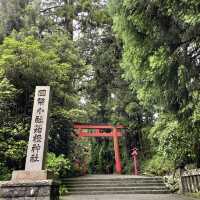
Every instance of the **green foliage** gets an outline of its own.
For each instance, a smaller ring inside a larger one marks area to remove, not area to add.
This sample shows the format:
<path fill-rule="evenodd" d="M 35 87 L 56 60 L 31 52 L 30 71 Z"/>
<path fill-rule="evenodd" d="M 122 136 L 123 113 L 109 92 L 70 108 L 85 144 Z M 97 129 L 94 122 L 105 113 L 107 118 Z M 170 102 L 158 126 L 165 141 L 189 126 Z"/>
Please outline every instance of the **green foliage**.
<path fill-rule="evenodd" d="M 20 121 L 19 119 L 13 119 L 12 114 L 13 116 L 13 105 L 15 105 L 15 101 L 17 97 L 20 93 L 20 90 L 17 90 L 10 82 L 6 77 L 5 79 L 2 72 L 0 79 L 0 132 L 0 156 L 3 162 L 1 163 L 0 170 L 5 171 L 5 176 L 1 179 L 5 179 L 9 176 L 6 175 L 11 171 L 9 170 L 22 168 L 24 165 L 24 160 L 26 149 L 26 142 L 23 140 L 26 140 L 28 135 L 27 134 L 27 126 L 21 122 Z"/>
<path fill-rule="evenodd" d="M 19 34 L 6 38 L 1 48 L 0 67 L 5 69 L 6 76 L 12 81 L 20 88 L 26 88 L 26 82 L 29 81 L 30 85 L 28 86 L 32 89 L 33 85 L 40 84 L 48 84 L 55 87 L 58 97 L 65 95 L 60 91 L 64 90 L 69 89 L 72 84 L 72 78 L 78 78 L 79 73 L 75 74 L 75 70 L 77 73 L 77 67 L 81 67 L 82 63 L 78 63 L 79 59 L 76 52 L 73 48 L 73 44 L 68 40 L 66 36 L 58 34 L 58 35 L 49 36 L 47 35 L 41 42 L 32 36 L 27 37 Z M 65 51 L 68 51 L 68 57 L 63 51 L 64 46 L 66 48 Z M 68 88 L 63 87 L 68 84 Z M 68 100 L 66 94 L 65 96 L 66 100 Z M 48 40 L 48 46 L 46 41 Z"/>
<path fill-rule="evenodd" d="M 65 158 L 62 154 L 56 157 L 57 156 L 53 153 L 48 153 L 47 159 L 48 157 L 47 164 L 47 169 L 53 172 L 56 176 L 61 177 L 66 177 L 69 172 L 70 168 L 71 170 L 71 165 L 69 159 Z"/>
<path fill-rule="evenodd" d="M 197 10 L 191 11 L 190 7 L 196 7 L 198 3 L 194 1 L 190 2 L 180 1 L 185 6 L 181 7 L 173 1 L 157 1 L 145 3 L 142 1 L 136 0 L 131 2 L 122 0 L 117 3 L 113 0 L 110 6 L 112 11 L 114 22 L 114 28 L 122 39 L 124 43 L 124 56 L 122 65 L 126 72 L 126 77 L 133 82 L 134 87 L 137 87 L 137 91 L 140 98 L 145 104 L 148 99 L 152 101 L 166 109 L 177 112 L 188 104 L 193 90 L 198 89 L 191 80 L 191 79 L 195 80 L 195 65 L 197 57 L 192 55 L 195 53 L 195 47 L 199 42 L 198 37 L 195 32 L 198 21 L 194 24 L 188 23 L 183 20 L 188 13 L 193 14 L 193 18 L 196 18 Z M 144 91 L 146 92 L 147 96 L 145 95 Z"/>
<path fill-rule="evenodd" d="M 24 159 L 26 152 L 26 142 L 23 140 L 26 140 L 28 135 L 27 134 L 28 130 L 26 129 L 28 128 L 23 126 L 25 125 L 19 122 L 9 121 L 9 124 L 8 122 L 4 122 L 3 127 L 1 125 L 0 132 L 0 154 L 2 159 L 8 164 L 10 168 L 15 169 L 21 168 L 24 166 L 23 161 L 24 163 Z"/>
<path fill-rule="evenodd" d="M 5 181 L 10 180 L 12 171 L 9 169 L 8 168 L 3 162 L 0 162 L 0 181 Z"/>
<path fill-rule="evenodd" d="M 174 168 L 173 162 L 171 160 L 164 158 L 162 154 L 156 153 L 152 158 L 142 162 L 142 166 L 141 167 L 143 174 L 150 175 L 162 176 L 166 174 L 171 173 Z"/>
<path fill-rule="evenodd" d="M 86 26 L 81 26 L 81 33 L 78 37 L 77 44 L 82 56 L 91 67 L 90 67 L 88 75 L 88 80 L 84 85 L 83 95 L 85 100 L 85 105 L 88 115 L 87 122 L 98 123 L 123 124 L 127 126 L 129 134 L 124 134 L 127 141 L 121 145 L 122 149 L 122 158 L 123 166 L 127 166 L 123 173 L 128 173 L 131 169 L 131 165 L 128 164 L 130 159 L 130 149 L 134 146 L 140 147 L 140 143 L 138 142 L 142 127 L 149 123 L 148 120 L 151 121 L 151 112 L 148 112 L 139 102 L 134 89 L 130 88 L 130 83 L 122 78 L 124 71 L 120 68 L 120 64 L 123 49 L 121 41 L 116 39 L 112 30 L 112 19 L 108 15 L 108 11 L 106 5 L 102 2 L 98 2 L 91 1 L 93 4 L 89 5 L 93 8 L 85 12 L 89 13 L 84 17 L 82 22 L 86 22 Z M 99 173 L 106 173 L 114 171 L 114 158 L 113 145 L 112 141 L 101 138 L 93 142 L 91 151 L 91 160 L 89 167 L 90 172 Z"/>
<path fill-rule="evenodd" d="M 59 190 L 60 195 L 63 196 L 67 195 L 68 191 L 67 187 L 64 185 L 60 185 Z"/>
<path fill-rule="evenodd" d="M 190 2 L 182 0 L 177 3 L 176 1 L 151 1 L 147 2 L 138 0 L 131 1 L 119 0 L 111 0 L 109 6 L 114 23 L 113 27 L 120 39 L 122 39 L 124 47 L 123 59 L 121 66 L 125 72 L 124 77 L 131 82 L 132 87 L 136 90 L 138 98 L 143 105 L 152 107 L 154 112 L 159 118 L 155 120 L 155 124 L 151 132 L 151 136 L 156 138 L 151 145 L 156 148 L 165 156 L 169 157 L 174 161 L 177 166 L 196 160 L 198 168 L 200 159 L 197 152 L 199 151 L 199 140 L 200 136 L 197 132 L 199 129 L 198 117 L 199 75 L 198 69 L 199 65 L 199 47 L 200 41 L 197 32 L 199 25 L 199 2 L 195 0 Z"/>
<path fill-rule="evenodd" d="M 27 0 L 11 0 L 9 1 L 5 0 L 1 0 L 0 5 L 0 41 L 2 41 L 5 36 L 11 33 L 13 29 L 17 30 L 19 31 L 21 27 L 22 29 L 23 23 L 22 16 L 24 16 L 24 8 L 27 6 L 28 2 Z"/>
<path fill-rule="evenodd" d="M 92 143 L 92 151 L 91 160 L 89 164 L 89 169 L 90 173 L 100 174 L 104 173 L 105 174 L 109 174 L 114 172 L 114 158 L 113 143 L 108 139 L 107 139 L 100 138 L 95 141 L 97 142 Z"/>
<path fill-rule="evenodd" d="M 9 117 L 7 116 L 10 114 L 5 111 L 9 109 L 9 103 L 14 103 L 14 101 L 17 95 L 17 91 L 15 87 L 11 84 L 7 78 L 4 78 L 3 74 L 4 73 L 0 74 L 0 118 L 1 116 L 0 120 L 2 124 L 3 122 L 3 118 Z"/>
<path fill-rule="evenodd" d="M 151 130 L 149 137 L 151 138 L 153 144 L 157 144 L 159 147 L 159 151 L 162 152 L 164 157 L 171 160 L 172 161 L 178 166 L 180 166 L 182 162 L 187 162 L 190 160 L 194 160 L 194 152 L 192 146 L 194 146 L 195 140 L 190 136 L 186 130 L 187 130 L 187 128 L 184 124 L 180 124 L 173 115 L 160 115 L 154 126 Z"/>
<path fill-rule="evenodd" d="M 3 78 L 1 76 L 0 89 L 0 102 L 3 103 L 10 101 L 13 101 L 16 95 L 16 90 L 13 85 L 10 84 L 8 80 L 9 79 Z"/>
<path fill-rule="evenodd" d="M 36 85 L 50 85 L 52 89 L 52 108 L 50 117 L 52 122 L 50 126 L 49 150 L 57 155 L 62 154 L 67 155 L 69 151 L 70 146 L 73 142 L 71 121 L 80 117 L 84 112 L 79 104 L 80 99 L 77 92 L 79 86 L 77 84 L 85 72 L 84 64 L 74 47 L 73 42 L 68 39 L 67 35 L 58 32 L 54 34 L 47 34 L 42 39 L 32 36 L 27 36 L 27 32 L 13 32 L 12 36 L 6 37 L 2 45 L 0 45 L 0 67 L 1 71 L 0 88 L 1 97 L 0 98 L 0 113 L 3 117 L 0 118 L 2 122 L 0 125 L 0 153 L 6 165 L 9 169 L 23 169 L 24 165 L 29 131 L 34 90 Z"/>

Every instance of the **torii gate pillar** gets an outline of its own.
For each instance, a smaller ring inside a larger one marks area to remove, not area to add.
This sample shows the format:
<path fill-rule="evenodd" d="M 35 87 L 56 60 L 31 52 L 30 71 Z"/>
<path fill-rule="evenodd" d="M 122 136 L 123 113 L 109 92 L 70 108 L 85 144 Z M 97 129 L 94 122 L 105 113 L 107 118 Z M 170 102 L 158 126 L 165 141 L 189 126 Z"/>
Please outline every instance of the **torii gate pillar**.
<path fill-rule="evenodd" d="M 114 128 L 113 133 L 113 141 L 114 145 L 115 157 L 115 161 L 116 173 L 117 173 L 121 174 L 122 170 L 121 163 L 120 155 L 119 142 L 117 134 L 117 132 L 116 128 Z"/>

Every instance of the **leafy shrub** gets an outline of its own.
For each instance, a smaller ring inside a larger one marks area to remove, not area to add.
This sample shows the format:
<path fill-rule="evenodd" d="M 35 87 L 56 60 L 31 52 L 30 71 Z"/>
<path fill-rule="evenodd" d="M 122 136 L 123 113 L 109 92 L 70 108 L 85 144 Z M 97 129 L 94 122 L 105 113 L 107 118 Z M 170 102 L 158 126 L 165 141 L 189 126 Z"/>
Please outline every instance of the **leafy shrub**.
<path fill-rule="evenodd" d="M 178 192 L 180 184 L 179 182 L 180 178 L 179 173 L 177 173 L 178 171 L 169 175 L 164 176 L 164 181 L 166 185 L 170 190 L 172 192 Z"/>
<path fill-rule="evenodd" d="M 4 163 L 0 163 L 0 181 L 5 181 L 10 180 L 11 176 L 11 170 L 10 170 L 6 167 Z"/>
<path fill-rule="evenodd" d="M 127 160 L 127 161 L 122 163 L 123 169 L 123 174 L 132 174 L 133 172 L 133 161 L 131 160 Z"/>
<path fill-rule="evenodd" d="M 53 153 L 48 153 L 47 168 L 49 170 L 53 172 L 56 176 L 63 177 L 67 176 L 68 173 L 71 167 L 70 161 L 66 158 L 65 159 L 64 155 L 59 155 L 57 158 L 56 155 Z"/>
<path fill-rule="evenodd" d="M 144 174 L 152 175 L 156 175 L 161 176 L 171 172 L 174 168 L 173 166 L 173 162 L 169 160 L 162 158 L 164 157 L 158 154 L 155 154 L 151 159 L 144 161 L 143 160 L 142 170 Z"/>

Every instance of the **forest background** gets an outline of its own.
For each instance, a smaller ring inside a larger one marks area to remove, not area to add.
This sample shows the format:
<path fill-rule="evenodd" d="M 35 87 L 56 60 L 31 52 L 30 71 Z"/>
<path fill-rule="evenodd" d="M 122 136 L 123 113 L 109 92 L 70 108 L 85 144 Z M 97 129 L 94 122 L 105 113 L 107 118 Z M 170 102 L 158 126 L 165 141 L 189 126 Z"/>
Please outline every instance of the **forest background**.
<path fill-rule="evenodd" d="M 177 168 L 186 166 L 190 164 L 194 167 L 200 167 L 200 136 L 199 132 L 200 120 L 199 82 L 200 58 L 200 2 L 196 0 L 187 1 L 161 0 L 148 1 L 138 0 L 112 0 L 108 1 L 98 0 L 0 0 L 0 180 L 9 179 L 12 171 L 24 168 L 35 86 L 40 85 L 50 85 L 52 89 L 52 106 L 50 116 L 49 151 L 47 167 L 62 177 L 80 175 L 86 173 L 114 173 L 114 156 L 112 140 L 106 138 L 86 139 L 79 139 L 73 130 L 73 122 L 122 124 L 127 127 L 120 141 L 123 173 L 128 174 L 132 173 L 131 149 L 136 146 L 139 150 L 140 168 L 141 173 L 146 174 L 163 175 L 171 172 Z"/>

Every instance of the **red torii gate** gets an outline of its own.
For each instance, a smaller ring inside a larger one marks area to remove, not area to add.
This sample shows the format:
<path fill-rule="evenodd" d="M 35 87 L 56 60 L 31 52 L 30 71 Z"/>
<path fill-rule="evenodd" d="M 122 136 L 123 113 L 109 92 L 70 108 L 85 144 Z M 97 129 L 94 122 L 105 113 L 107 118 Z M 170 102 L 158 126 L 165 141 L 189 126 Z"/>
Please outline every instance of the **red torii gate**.
<path fill-rule="evenodd" d="M 118 125 L 116 126 L 101 124 L 85 124 L 77 123 L 73 125 L 75 126 L 74 127 L 77 131 L 79 137 L 113 137 L 114 146 L 115 158 L 115 163 L 116 173 L 117 173 L 121 174 L 122 170 L 120 155 L 119 142 L 118 136 L 119 137 L 123 136 L 120 129 L 126 128 L 122 125 Z M 106 129 L 111 131 L 107 132 L 105 131 Z"/>

